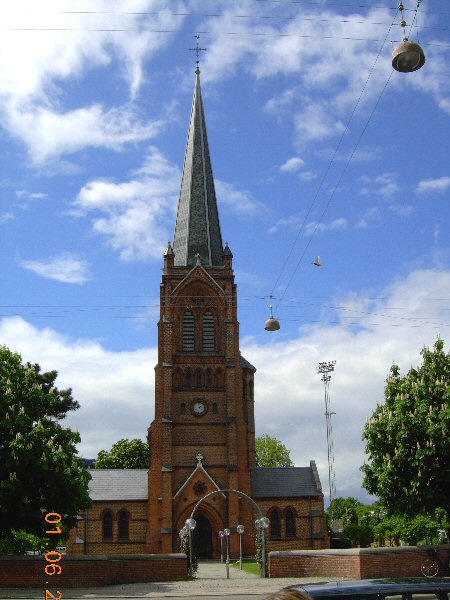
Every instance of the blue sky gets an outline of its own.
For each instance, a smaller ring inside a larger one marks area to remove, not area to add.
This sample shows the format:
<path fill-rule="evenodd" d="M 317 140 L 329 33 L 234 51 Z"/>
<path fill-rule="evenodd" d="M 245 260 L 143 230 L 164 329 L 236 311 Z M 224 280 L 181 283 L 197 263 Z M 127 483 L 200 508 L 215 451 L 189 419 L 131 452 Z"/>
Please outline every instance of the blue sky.
<path fill-rule="evenodd" d="M 322 1 L 190 0 L 44 1 L 38 4 L 19 0 L 9 7 L 3 4 L 0 44 L 0 227 L 1 242 L 0 340 L 27 359 L 59 372 L 60 386 L 71 386 L 82 408 L 67 421 L 81 432 L 80 454 L 91 457 L 122 437 L 144 437 L 153 417 L 159 288 L 163 251 L 173 232 L 195 76 L 194 33 L 200 32 L 202 88 L 223 236 L 232 249 L 238 290 L 242 353 L 258 368 L 255 385 L 257 434 L 267 433 L 284 441 L 297 465 L 317 461 L 325 491 L 327 487 L 326 436 L 322 382 L 315 369 L 320 361 L 337 360 L 331 383 L 337 494 L 364 497 L 359 470 L 364 458 L 361 434 L 365 422 L 383 396 L 384 380 L 394 360 L 404 372 L 421 361 L 420 350 L 440 336 L 448 343 L 450 336 L 449 200 L 450 182 L 450 8 L 445 0 L 423 0 L 410 37 L 420 41 L 428 58 L 423 69 L 409 75 L 391 71 L 391 51 L 402 36 L 396 2 Z M 270 293 L 282 329 L 276 333 L 265 332 Z M 408 26 L 415 16 L 415 2 L 404 2 Z M 310 264 L 319 254 L 324 264 L 321 270 Z"/>

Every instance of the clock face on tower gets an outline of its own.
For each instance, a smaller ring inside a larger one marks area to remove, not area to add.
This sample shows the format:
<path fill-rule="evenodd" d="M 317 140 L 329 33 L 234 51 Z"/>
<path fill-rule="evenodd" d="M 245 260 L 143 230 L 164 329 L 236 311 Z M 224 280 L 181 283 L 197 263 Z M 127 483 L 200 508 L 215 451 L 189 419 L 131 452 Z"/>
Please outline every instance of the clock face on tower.
<path fill-rule="evenodd" d="M 196 415 L 202 415 L 205 413 L 206 409 L 205 405 L 202 401 L 198 401 L 198 400 L 194 402 L 193 406 L 193 410 Z"/>

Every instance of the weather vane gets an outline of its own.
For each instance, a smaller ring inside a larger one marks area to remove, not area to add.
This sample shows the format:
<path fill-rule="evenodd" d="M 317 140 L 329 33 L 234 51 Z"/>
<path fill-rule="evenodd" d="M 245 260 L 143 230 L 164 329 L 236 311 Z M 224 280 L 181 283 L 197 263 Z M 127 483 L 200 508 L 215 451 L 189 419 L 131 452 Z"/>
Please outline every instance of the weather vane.
<path fill-rule="evenodd" d="M 199 68 L 199 55 L 201 51 L 205 51 L 208 49 L 199 47 L 199 43 L 200 35 L 199 36 L 198 34 L 193 36 L 196 38 L 196 46 L 197 47 L 188 49 L 191 51 L 195 51 L 196 53 L 196 57 L 197 71 Z"/>

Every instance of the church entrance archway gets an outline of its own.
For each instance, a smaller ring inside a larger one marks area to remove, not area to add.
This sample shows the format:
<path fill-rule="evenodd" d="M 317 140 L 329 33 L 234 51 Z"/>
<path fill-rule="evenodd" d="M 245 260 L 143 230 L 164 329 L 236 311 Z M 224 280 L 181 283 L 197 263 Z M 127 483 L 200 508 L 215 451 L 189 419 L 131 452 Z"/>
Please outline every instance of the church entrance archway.
<path fill-rule="evenodd" d="M 204 515 L 200 514 L 195 517 L 196 523 L 196 527 L 193 533 L 193 551 L 194 555 L 201 559 L 212 558 L 213 551 L 212 536 L 212 526 L 208 519 Z"/>

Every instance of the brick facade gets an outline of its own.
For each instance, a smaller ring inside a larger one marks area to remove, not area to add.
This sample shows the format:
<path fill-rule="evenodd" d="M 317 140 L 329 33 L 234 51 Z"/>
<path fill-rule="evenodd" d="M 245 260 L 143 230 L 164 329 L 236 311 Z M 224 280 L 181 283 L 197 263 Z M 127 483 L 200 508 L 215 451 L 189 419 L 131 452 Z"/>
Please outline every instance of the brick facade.
<path fill-rule="evenodd" d="M 134 554 L 146 552 L 145 542 L 147 531 L 147 502 L 145 500 L 130 502 L 122 501 L 118 502 L 106 501 L 94 502 L 93 506 L 78 522 L 76 527 L 71 530 L 67 544 L 67 553 L 71 555 L 90 554 Z M 125 511 L 129 520 L 128 538 L 120 540 L 118 518 L 121 511 Z M 112 537 L 105 538 L 103 530 L 103 514 L 109 510 L 112 514 Z"/>
<path fill-rule="evenodd" d="M 155 370 L 155 418 L 149 430 L 151 453 L 149 488 L 147 550 L 151 552 L 173 552 L 179 545 L 178 532 L 201 497 L 218 489 L 237 489 L 251 496 L 250 469 L 255 466 L 255 435 L 253 405 L 253 369 L 242 367 L 239 349 L 239 324 L 237 318 L 237 294 L 232 267 L 232 253 L 223 253 L 224 266 L 203 268 L 200 263 L 192 268 L 174 266 L 174 255 L 168 251 L 165 256 L 161 288 L 158 363 Z M 214 532 L 241 524 L 250 532 L 253 516 L 251 506 L 234 496 L 224 497 L 214 496 L 199 507 L 199 514 L 206 518 Z M 187 311 L 193 315 L 193 349 L 186 352 L 184 326 Z M 212 315 L 213 347 L 204 352 L 205 314 Z M 254 550 L 253 538 L 244 537 L 244 553 L 251 554 Z M 218 543 L 214 536 L 212 555 L 219 556 Z M 202 404 L 202 411 L 197 413 L 194 406 Z M 238 540 L 231 538 L 232 546 L 238 545 Z"/>

